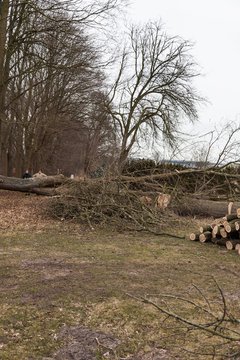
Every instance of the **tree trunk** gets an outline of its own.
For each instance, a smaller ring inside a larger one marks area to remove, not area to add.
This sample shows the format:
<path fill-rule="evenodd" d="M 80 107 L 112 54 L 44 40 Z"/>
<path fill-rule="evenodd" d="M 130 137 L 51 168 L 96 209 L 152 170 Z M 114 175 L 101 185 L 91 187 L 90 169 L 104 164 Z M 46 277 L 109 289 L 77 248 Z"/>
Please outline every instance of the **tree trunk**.
<path fill-rule="evenodd" d="M 203 233 L 207 231 L 212 231 L 212 227 L 209 223 L 209 225 L 203 226 L 200 227 L 199 230 L 200 233 Z"/>
<path fill-rule="evenodd" d="M 180 215 L 186 216 L 189 215 L 210 216 L 216 218 L 225 217 L 228 211 L 228 201 L 219 201 L 205 200 L 195 199 L 190 197 L 186 197 L 186 198 L 181 200 L 181 203 L 171 205 L 172 210 L 173 210 Z M 240 214 L 239 210 L 239 215 L 237 215 L 237 209 L 240 208 L 240 202 L 234 202 L 232 209 L 232 213 L 236 215 L 236 219 Z"/>
<path fill-rule="evenodd" d="M 199 239 L 200 234 L 198 233 L 192 233 L 189 235 L 189 239 L 192 241 L 198 241 Z"/>
<path fill-rule="evenodd" d="M 236 245 L 240 243 L 240 240 L 235 239 L 233 240 L 228 240 L 226 243 L 226 247 L 228 250 L 232 250 L 235 249 Z"/>
<path fill-rule="evenodd" d="M 2 149 L 3 135 L 2 133 L 3 129 L 3 125 L 5 118 L 5 99 L 6 89 L 5 66 L 6 46 L 7 28 L 7 24 L 9 8 L 9 0 L 3 0 L 0 4 L 0 172 L 4 171 L 3 170 L 2 167 Z"/>
<path fill-rule="evenodd" d="M 210 242 L 212 238 L 212 232 L 208 231 L 205 232 L 200 234 L 199 238 L 200 242 L 204 243 L 205 242 Z"/>
<path fill-rule="evenodd" d="M 39 195 L 46 195 L 51 196 L 56 194 L 56 187 L 63 184 L 67 179 L 62 175 L 57 175 L 55 176 L 49 176 L 42 178 L 37 178 L 23 179 L 11 177 L 0 176 L 0 189 L 4 190 L 17 191 L 31 193 L 35 193 Z M 47 187 L 52 189 L 42 189 Z"/>
<path fill-rule="evenodd" d="M 239 229 L 236 229 L 235 221 L 234 221 L 230 223 L 228 222 L 224 222 L 224 224 L 223 224 L 225 229 L 227 233 L 235 232 L 235 231 Z"/>

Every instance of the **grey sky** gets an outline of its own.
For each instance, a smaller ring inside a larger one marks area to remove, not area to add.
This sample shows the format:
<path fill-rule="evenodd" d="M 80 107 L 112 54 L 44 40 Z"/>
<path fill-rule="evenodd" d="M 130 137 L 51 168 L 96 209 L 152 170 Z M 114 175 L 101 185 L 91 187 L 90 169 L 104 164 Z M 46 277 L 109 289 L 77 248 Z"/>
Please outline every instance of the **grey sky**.
<path fill-rule="evenodd" d="M 236 121 L 240 116 L 240 93 L 239 89 L 240 77 L 240 0 L 133 0 L 129 10 L 130 16 L 132 20 L 138 22 L 161 18 L 169 35 L 178 35 L 195 43 L 193 54 L 197 63 L 201 66 L 203 76 L 196 81 L 196 86 L 199 90 L 202 96 L 206 97 L 211 103 L 200 109 L 200 123 L 190 130 L 195 132 L 197 129 L 202 132 L 207 131 L 213 128 L 214 124 L 222 123 L 226 120 Z"/>

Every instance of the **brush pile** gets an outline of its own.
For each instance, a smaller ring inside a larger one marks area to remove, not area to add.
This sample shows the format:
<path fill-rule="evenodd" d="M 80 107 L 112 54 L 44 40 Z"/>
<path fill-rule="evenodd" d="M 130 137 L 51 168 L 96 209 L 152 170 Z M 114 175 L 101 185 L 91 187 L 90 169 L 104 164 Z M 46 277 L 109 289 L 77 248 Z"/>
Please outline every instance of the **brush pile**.
<path fill-rule="evenodd" d="M 191 233 L 188 238 L 192 241 L 200 241 L 201 243 L 205 243 L 209 242 L 217 245 L 221 245 L 225 246 L 229 250 L 233 250 L 233 249 L 237 250 L 240 256 L 240 208 L 238 208 L 235 214 L 231 214 L 227 215 L 222 218 L 214 220 L 212 224 L 205 225 L 200 227 L 198 233 Z"/>
<path fill-rule="evenodd" d="M 76 220 L 82 223 L 87 223 L 92 229 L 94 225 L 113 225 L 122 228 L 130 228 L 134 230 L 146 230 L 157 231 L 165 223 L 164 210 L 170 200 L 168 195 L 151 192 L 133 191 L 129 190 L 127 186 L 120 182 L 103 179 L 89 179 L 85 181 L 69 181 L 62 186 L 58 188 L 58 196 L 52 197 L 49 203 L 48 214 L 52 217 L 62 220 Z"/>

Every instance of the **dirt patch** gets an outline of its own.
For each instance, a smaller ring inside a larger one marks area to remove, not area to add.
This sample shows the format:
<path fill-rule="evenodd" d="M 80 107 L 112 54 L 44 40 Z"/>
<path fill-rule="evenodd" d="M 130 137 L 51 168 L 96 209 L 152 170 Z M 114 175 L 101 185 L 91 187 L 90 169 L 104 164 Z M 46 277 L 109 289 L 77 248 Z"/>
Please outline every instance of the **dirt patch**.
<path fill-rule="evenodd" d="M 64 326 L 59 334 L 59 338 L 63 340 L 67 343 L 64 347 L 57 352 L 52 359 L 59 360 L 96 360 L 101 356 L 102 359 L 116 359 L 116 349 L 121 343 L 121 341 L 108 334 L 102 332 L 94 331 L 84 326 L 70 327 Z M 162 360 L 179 359 L 176 357 L 172 358 L 168 350 L 155 348 L 145 352 L 142 351 L 127 359 L 132 360 Z"/>
<path fill-rule="evenodd" d="M 61 263 L 63 262 L 61 261 L 52 261 L 45 259 L 37 259 L 33 261 L 23 261 L 23 268 L 28 268 L 39 273 L 40 271 L 42 280 L 53 280 L 62 277 L 70 276 L 73 270 L 66 265 Z"/>
<path fill-rule="evenodd" d="M 66 326 L 60 331 L 59 338 L 67 341 L 67 345 L 61 349 L 54 355 L 53 359 L 60 360 L 95 360 L 99 359 L 100 354 L 101 355 L 106 358 L 110 358 L 108 357 L 115 354 L 115 350 L 120 343 L 120 341 L 110 335 L 101 332 L 97 332 L 83 326 L 71 327 Z"/>

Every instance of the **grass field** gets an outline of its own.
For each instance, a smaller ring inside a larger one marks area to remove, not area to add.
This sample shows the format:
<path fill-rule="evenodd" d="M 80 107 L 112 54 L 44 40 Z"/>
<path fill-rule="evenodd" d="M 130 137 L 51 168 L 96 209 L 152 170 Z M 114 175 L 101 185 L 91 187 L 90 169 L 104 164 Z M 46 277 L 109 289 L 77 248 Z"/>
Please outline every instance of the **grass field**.
<path fill-rule="evenodd" d="M 175 359 L 225 359 L 224 355 L 239 348 L 238 333 L 235 342 L 220 338 L 185 325 L 163 314 L 151 305 L 135 299 L 144 297 L 173 313 L 198 324 L 212 321 L 212 312 L 220 319 L 224 310 L 231 318 L 239 316 L 240 306 L 239 302 L 240 288 L 239 274 L 240 258 L 234 251 L 230 252 L 218 246 L 193 242 L 187 240 L 141 233 L 117 233 L 104 230 L 89 231 L 78 226 L 73 226 L 55 222 L 26 229 L 26 225 L 1 229 L 0 240 L 0 312 L 0 360 L 61 359 L 136 359 L 140 360 Z M 194 224 L 186 221 L 186 228 L 179 227 L 181 235 L 194 229 Z M 240 325 L 236 322 L 230 326 L 236 332 Z M 222 290 L 227 310 L 223 308 Z M 219 327 L 217 331 L 229 334 Z"/>

